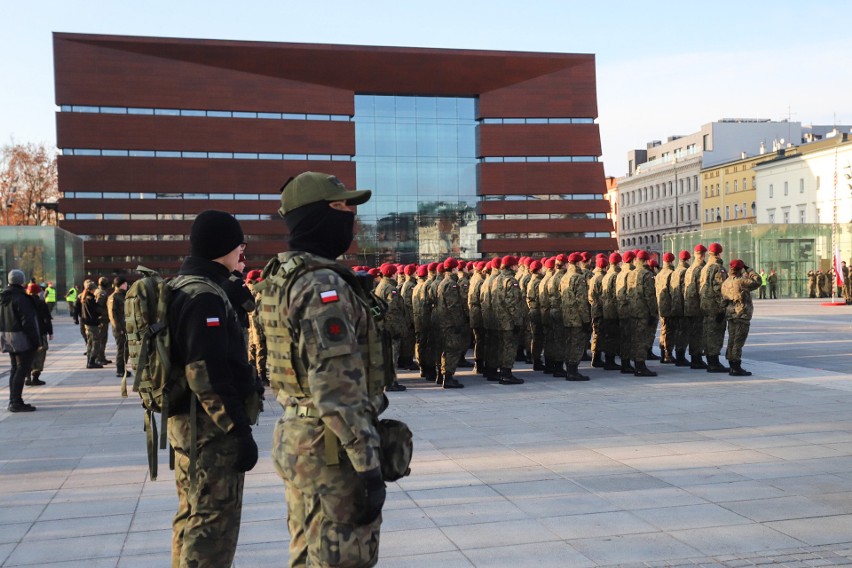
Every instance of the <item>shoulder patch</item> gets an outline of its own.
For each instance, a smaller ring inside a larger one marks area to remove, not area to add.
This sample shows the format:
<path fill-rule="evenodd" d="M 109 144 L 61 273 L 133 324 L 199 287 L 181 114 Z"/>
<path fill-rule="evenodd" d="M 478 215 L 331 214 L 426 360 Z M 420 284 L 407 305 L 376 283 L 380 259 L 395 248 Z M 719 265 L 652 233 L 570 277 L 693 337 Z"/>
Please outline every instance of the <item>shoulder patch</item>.
<path fill-rule="evenodd" d="M 323 333 L 326 339 L 333 342 L 341 341 L 347 337 L 347 329 L 343 320 L 337 317 L 330 317 L 324 322 L 323 329 Z"/>
<path fill-rule="evenodd" d="M 336 290 L 325 291 L 320 293 L 320 298 L 322 303 L 325 304 L 339 301 L 339 297 Z"/>

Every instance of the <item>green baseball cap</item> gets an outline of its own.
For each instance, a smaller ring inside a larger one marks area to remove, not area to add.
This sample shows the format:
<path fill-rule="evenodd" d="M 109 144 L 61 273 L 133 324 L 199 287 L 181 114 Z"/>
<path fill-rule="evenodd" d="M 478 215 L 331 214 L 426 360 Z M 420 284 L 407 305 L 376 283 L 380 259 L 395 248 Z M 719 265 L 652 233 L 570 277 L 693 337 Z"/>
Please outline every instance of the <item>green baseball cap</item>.
<path fill-rule="evenodd" d="M 347 205 L 359 205 L 368 201 L 371 196 L 371 190 L 348 190 L 339 179 L 332 175 L 315 172 L 305 172 L 287 181 L 281 191 L 281 206 L 278 211 L 283 216 L 299 207 L 320 201 L 345 201 Z"/>

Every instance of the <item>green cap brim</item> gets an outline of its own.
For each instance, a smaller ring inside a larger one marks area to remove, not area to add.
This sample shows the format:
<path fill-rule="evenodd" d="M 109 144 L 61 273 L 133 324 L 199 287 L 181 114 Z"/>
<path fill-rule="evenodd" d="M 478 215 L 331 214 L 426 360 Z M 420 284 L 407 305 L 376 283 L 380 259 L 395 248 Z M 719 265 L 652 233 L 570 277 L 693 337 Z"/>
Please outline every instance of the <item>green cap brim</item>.
<path fill-rule="evenodd" d="M 354 206 L 360 205 L 366 202 L 370 199 L 372 193 L 371 190 L 346 190 L 325 198 L 325 200 L 330 202 L 337 201 L 345 201 L 347 205 Z"/>

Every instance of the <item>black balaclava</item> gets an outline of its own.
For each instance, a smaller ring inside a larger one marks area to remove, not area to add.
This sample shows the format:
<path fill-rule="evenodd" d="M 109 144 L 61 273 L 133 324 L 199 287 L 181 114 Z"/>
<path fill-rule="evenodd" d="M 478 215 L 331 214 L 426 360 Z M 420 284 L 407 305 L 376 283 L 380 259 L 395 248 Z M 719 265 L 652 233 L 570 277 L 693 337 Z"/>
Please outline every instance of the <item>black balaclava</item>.
<path fill-rule="evenodd" d="M 354 237 L 354 228 L 355 214 L 349 211 L 342 211 L 331 207 L 327 201 L 319 201 L 299 207 L 286 214 L 284 219 L 290 233 L 289 242 L 290 249 L 307 252 L 333 260 L 347 251 Z"/>

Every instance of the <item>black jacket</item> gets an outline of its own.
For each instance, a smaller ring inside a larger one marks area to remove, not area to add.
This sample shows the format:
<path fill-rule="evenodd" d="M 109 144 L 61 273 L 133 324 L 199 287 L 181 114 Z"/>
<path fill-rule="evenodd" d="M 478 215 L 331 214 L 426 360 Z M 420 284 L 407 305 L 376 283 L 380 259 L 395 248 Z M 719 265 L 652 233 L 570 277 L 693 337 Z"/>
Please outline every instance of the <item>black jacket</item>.
<path fill-rule="evenodd" d="M 100 316 L 96 299 L 93 291 L 87 291 L 85 294 L 85 299 L 82 295 L 80 298 L 81 306 L 79 317 L 83 320 L 83 324 L 90 326 L 97 326 L 100 322 Z"/>
<path fill-rule="evenodd" d="M 247 352 L 241 327 L 234 315 L 234 310 L 228 310 L 219 294 L 205 292 L 191 298 L 179 289 L 174 291 L 169 310 L 169 322 L 172 347 L 172 364 L 180 368 L 195 362 L 204 361 L 212 390 L 223 402 L 226 412 L 236 428 L 249 427 L 249 420 L 243 403 L 257 390 L 255 378 L 247 359 Z M 191 256 L 186 258 L 179 271 L 179 275 L 196 275 L 206 277 L 224 289 L 229 276 L 228 270 L 222 264 Z M 177 407 L 176 412 L 188 410 Z"/>
<path fill-rule="evenodd" d="M 33 301 L 39 320 L 39 330 L 42 335 L 53 335 L 52 317 L 46 302 L 36 296 L 27 295 Z"/>
<path fill-rule="evenodd" d="M 41 342 L 41 333 L 39 327 L 37 310 L 32 298 L 27 295 L 23 287 L 18 285 L 9 285 L 0 295 L 0 332 L 3 336 L 4 342 L 16 346 L 11 352 L 24 352 L 32 350 L 40 346 Z"/>

